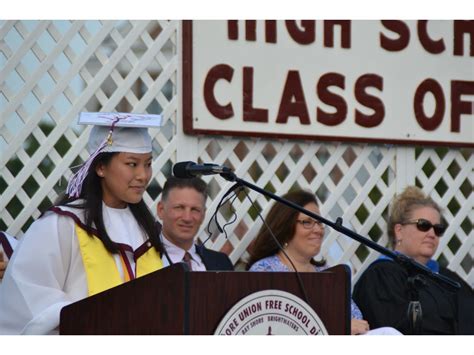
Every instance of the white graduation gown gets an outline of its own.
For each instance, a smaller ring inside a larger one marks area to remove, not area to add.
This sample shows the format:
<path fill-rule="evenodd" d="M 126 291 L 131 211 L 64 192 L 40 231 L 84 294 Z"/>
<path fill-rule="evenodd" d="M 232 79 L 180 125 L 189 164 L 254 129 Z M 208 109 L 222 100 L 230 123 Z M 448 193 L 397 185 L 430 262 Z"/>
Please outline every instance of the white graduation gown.
<path fill-rule="evenodd" d="M 65 306 L 88 296 L 87 280 L 78 243 L 73 219 L 53 213 L 48 213 L 31 225 L 13 254 L 6 272 L 0 292 L 0 334 L 58 334 L 60 310 Z M 112 209 L 103 204 L 104 224 L 111 239 L 116 242 L 129 245 L 135 251 L 145 240 L 145 236 L 128 207 L 124 209 Z M 73 212 L 83 221 L 83 210 L 61 207 L 61 209 Z M 115 261 L 123 278 L 123 271 L 118 256 Z M 132 255 L 127 255 L 133 270 L 136 270 Z"/>

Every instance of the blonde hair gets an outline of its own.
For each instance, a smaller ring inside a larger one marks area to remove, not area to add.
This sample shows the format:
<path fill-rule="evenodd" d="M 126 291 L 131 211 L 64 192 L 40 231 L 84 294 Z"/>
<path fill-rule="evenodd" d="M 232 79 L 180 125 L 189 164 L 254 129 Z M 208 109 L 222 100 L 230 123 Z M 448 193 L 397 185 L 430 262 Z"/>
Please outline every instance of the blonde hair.
<path fill-rule="evenodd" d="M 405 222 L 411 219 L 411 216 L 414 210 L 423 207 L 431 207 L 438 211 L 441 216 L 441 208 L 432 198 L 428 196 L 419 188 L 415 186 L 408 186 L 400 195 L 396 195 L 391 205 L 388 222 L 388 237 L 393 249 L 396 244 L 394 228 L 396 224 Z"/>

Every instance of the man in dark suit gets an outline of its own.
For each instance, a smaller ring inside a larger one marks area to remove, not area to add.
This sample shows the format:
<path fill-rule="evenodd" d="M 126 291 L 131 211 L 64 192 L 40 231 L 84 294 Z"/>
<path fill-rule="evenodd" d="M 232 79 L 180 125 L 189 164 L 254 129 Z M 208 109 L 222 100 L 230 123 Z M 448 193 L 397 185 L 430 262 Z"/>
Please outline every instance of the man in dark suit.
<path fill-rule="evenodd" d="M 206 210 L 205 206 L 207 197 L 207 186 L 205 182 L 198 178 L 183 179 L 183 178 L 170 177 L 166 182 L 163 189 L 161 199 L 157 206 L 157 212 L 158 216 L 162 222 L 162 227 L 161 234 L 164 247 L 166 252 L 163 259 L 164 265 L 169 265 L 179 262 L 185 262 L 191 270 L 195 271 L 216 270 L 233 270 L 233 265 L 227 255 L 221 252 L 210 250 L 201 245 L 196 244 L 195 238 L 205 217 Z"/>

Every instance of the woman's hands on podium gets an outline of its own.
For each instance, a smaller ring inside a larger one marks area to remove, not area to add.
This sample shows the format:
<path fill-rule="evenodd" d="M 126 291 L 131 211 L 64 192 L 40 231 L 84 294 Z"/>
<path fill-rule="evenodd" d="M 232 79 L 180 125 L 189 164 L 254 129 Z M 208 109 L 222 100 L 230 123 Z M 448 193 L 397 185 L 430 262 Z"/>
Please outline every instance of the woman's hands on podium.
<path fill-rule="evenodd" d="M 351 318 L 351 335 L 359 335 L 364 334 L 370 330 L 369 324 L 366 320 L 353 318 L 352 320 Z"/>

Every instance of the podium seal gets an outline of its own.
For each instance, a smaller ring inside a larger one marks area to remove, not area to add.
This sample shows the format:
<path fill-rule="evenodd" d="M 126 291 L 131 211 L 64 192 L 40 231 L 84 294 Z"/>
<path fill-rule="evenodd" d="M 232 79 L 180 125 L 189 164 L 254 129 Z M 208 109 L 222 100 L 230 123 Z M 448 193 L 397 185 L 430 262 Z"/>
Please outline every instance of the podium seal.
<path fill-rule="evenodd" d="M 290 293 L 279 290 L 264 290 L 249 295 L 239 301 L 228 311 L 219 324 L 215 331 L 214 335 L 327 335 L 328 333 L 322 321 L 313 309 L 303 300 Z"/>

